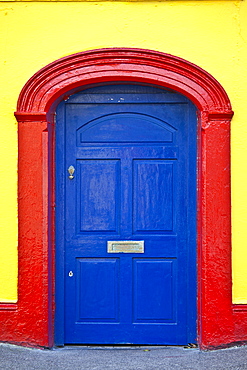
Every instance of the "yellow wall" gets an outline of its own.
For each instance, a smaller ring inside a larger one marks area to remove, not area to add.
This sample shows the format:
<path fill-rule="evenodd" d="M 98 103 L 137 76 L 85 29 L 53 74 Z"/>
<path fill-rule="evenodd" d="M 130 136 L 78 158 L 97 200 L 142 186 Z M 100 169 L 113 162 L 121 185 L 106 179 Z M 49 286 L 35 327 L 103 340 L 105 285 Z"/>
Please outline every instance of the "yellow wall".
<path fill-rule="evenodd" d="M 232 200 L 234 303 L 247 303 L 247 172 L 246 168 L 247 156 L 247 1 L 172 1 L 161 2 L 53 2 L 0 2 L 0 59 L 1 63 L 0 90 L 1 101 L 0 108 L 0 177 L 0 301 L 5 302 L 15 301 L 17 297 L 17 207 L 16 193 L 17 145 L 17 125 L 13 115 L 20 90 L 25 83 L 34 73 L 47 64 L 66 55 L 90 49 L 109 47 L 134 47 L 152 49 L 179 56 L 200 66 L 209 72 L 223 85 L 231 100 L 235 113 L 232 123 Z"/>

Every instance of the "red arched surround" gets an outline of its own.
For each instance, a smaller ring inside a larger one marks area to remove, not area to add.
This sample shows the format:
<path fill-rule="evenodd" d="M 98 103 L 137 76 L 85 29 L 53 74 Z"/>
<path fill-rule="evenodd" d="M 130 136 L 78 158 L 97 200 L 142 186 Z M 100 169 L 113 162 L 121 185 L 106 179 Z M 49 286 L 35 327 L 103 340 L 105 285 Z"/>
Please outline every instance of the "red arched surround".
<path fill-rule="evenodd" d="M 230 121 L 233 114 L 228 97 L 221 85 L 209 74 L 197 66 L 177 57 L 154 51 L 124 48 L 115 48 L 89 51 L 71 55 L 53 62 L 36 73 L 21 90 L 15 115 L 18 121 L 19 155 L 18 167 L 19 185 L 18 199 L 19 205 L 19 257 L 18 304 L 0 305 L 0 340 L 34 346 L 53 346 L 53 300 L 54 252 L 52 227 L 54 198 L 53 191 L 53 114 L 58 103 L 68 95 L 95 84 L 104 84 L 123 81 L 152 84 L 170 88 L 187 96 L 197 106 L 199 124 L 198 137 L 198 342 L 201 348 L 211 348 L 220 347 L 247 340 L 247 313 L 246 306 L 232 306 L 231 249 L 230 156 Z"/>

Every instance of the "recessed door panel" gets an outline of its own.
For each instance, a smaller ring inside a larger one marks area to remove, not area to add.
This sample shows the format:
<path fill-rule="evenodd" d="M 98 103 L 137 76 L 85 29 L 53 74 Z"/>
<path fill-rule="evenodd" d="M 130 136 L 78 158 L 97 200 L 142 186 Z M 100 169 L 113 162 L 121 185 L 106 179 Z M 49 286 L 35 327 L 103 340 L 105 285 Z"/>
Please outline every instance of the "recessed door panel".
<path fill-rule="evenodd" d="M 79 179 L 78 183 L 79 187 L 77 191 L 77 205 L 80 204 L 79 220 L 78 220 L 80 232 L 116 232 L 118 228 L 118 220 L 120 204 L 119 194 L 120 180 L 120 165 L 119 160 L 111 160 L 95 159 L 87 160 L 77 160 L 79 173 L 78 175 Z"/>
<path fill-rule="evenodd" d="M 84 145 L 92 142 L 97 143 L 134 143 L 149 143 L 168 142 L 172 142 L 174 129 L 165 122 L 161 120 L 151 116 L 138 113 L 117 113 L 115 114 L 106 115 L 84 124 L 78 131 L 79 144 Z"/>
<path fill-rule="evenodd" d="M 134 180 L 134 187 L 133 191 L 134 199 L 134 232 L 151 232 L 153 233 L 169 231 L 173 230 L 173 171 L 174 164 L 164 160 L 150 159 L 148 160 L 134 160 L 134 166 L 133 170 Z"/>
<path fill-rule="evenodd" d="M 78 315 L 77 322 L 85 321 L 94 322 L 106 322 L 117 321 L 119 309 L 119 260 L 115 258 L 77 258 L 77 273 L 78 279 L 76 297 L 77 295 Z"/>
<path fill-rule="evenodd" d="M 56 227 L 57 271 L 63 271 L 64 280 L 56 279 L 57 308 L 56 333 L 59 343 L 83 344 L 115 344 L 119 343 L 180 345 L 196 341 L 196 283 L 194 278 L 196 265 L 196 110 L 192 103 L 185 97 L 172 91 L 137 85 L 114 85 L 89 89 L 73 95 L 59 105 L 57 110 L 56 135 L 57 144 L 56 155 Z M 68 172 L 70 166 L 74 167 L 73 177 Z"/>
<path fill-rule="evenodd" d="M 133 270 L 134 274 L 133 278 L 134 282 L 134 322 L 149 322 L 158 323 L 175 322 L 176 316 L 176 311 L 174 301 L 176 295 L 175 274 L 175 268 L 176 260 L 156 259 L 134 259 L 133 264 L 134 262 Z"/>

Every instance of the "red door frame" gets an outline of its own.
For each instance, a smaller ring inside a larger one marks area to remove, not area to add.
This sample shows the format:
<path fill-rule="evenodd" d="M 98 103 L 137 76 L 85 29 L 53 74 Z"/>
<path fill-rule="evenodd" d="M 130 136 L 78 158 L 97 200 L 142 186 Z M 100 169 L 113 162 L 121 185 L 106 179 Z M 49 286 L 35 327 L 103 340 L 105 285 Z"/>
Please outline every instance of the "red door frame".
<path fill-rule="evenodd" d="M 230 122 L 233 114 L 230 102 L 222 86 L 209 74 L 197 66 L 180 58 L 155 51 L 125 48 L 115 48 L 88 51 L 68 56 L 51 63 L 36 73 L 21 90 L 15 115 L 18 121 L 18 146 L 19 150 L 18 171 L 19 249 L 18 304 L 0 304 L 0 340 L 32 346 L 51 347 L 53 343 L 54 275 L 54 241 L 52 228 L 54 203 L 53 168 L 53 116 L 58 103 L 72 93 L 97 84 L 106 84 L 123 81 L 150 84 L 170 88 L 185 95 L 197 106 L 199 123 L 198 138 L 198 234 L 197 242 L 198 264 L 198 342 L 201 349 L 221 347 L 234 343 L 247 341 L 247 305 L 232 305 L 231 248 L 230 156 Z"/>

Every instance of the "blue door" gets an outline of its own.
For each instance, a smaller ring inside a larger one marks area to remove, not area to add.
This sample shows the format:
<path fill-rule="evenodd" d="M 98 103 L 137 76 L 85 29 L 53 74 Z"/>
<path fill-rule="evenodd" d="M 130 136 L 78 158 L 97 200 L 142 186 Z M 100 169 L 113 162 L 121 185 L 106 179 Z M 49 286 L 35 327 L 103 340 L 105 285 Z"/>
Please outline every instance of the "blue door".
<path fill-rule="evenodd" d="M 72 96 L 60 104 L 57 110 L 56 129 L 56 223 L 57 267 L 56 330 L 57 342 L 85 344 L 114 344 L 119 343 L 180 345 L 196 341 L 196 149 L 196 109 L 190 101 L 178 93 L 149 86 L 127 85 L 114 85 L 87 89 Z"/>

